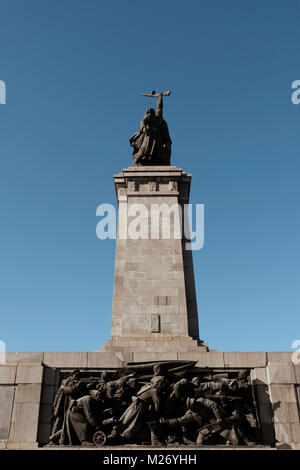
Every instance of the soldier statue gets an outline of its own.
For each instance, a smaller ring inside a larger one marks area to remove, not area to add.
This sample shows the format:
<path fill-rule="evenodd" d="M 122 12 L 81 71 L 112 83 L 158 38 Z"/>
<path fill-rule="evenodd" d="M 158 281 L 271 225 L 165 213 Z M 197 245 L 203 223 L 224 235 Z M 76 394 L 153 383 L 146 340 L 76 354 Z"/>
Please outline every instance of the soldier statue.
<path fill-rule="evenodd" d="M 170 96 L 170 91 L 157 94 L 154 90 L 149 94 L 144 94 L 142 95 L 157 98 L 157 107 L 156 111 L 152 108 L 147 108 L 144 116 L 140 124 L 140 130 L 129 139 L 130 144 L 133 148 L 134 165 L 170 165 L 171 147 L 172 142 L 169 135 L 168 125 L 163 118 L 163 96 Z"/>

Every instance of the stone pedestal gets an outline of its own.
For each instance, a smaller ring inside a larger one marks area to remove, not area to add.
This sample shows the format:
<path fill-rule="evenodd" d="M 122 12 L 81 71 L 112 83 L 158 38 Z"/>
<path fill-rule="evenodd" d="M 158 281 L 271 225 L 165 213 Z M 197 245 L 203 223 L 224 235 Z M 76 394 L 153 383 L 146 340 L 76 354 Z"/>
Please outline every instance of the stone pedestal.
<path fill-rule="evenodd" d="M 199 338 L 198 318 L 194 279 L 192 252 L 186 249 L 186 241 L 184 237 L 183 223 L 184 205 L 189 203 L 191 176 L 180 169 L 172 166 L 138 166 L 125 169 L 114 178 L 119 208 L 118 230 L 116 248 L 111 340 L 103 346 L 103 350 L 154 352 L 188 352 L 196 349 L 206 351 L 207 347 Z"/>

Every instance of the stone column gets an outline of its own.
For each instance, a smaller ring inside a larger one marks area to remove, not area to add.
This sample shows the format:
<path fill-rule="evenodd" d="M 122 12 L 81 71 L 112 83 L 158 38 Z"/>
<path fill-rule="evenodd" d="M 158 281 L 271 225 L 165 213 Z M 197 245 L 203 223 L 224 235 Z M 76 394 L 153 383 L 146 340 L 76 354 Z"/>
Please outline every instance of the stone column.
<path fill-rule="evenodd" d="M 186 242 L 177 227 L 182 223 L 183 207 L 189 200 L 191 176 L 180 169 L 172 166 L 138 166 L 124 169 L 122 173 L 114 176 L 115 185 L 119 208 L 118 235 L 117 234 L 112 320 L 112 339 L 104 345 L 104 350 L 124 350 L 158 352 L 200 350 L 207 350 L 207 346 L 199 340 L 198 319 L 192 257 L 192 252 L 186 250 Z M 167 216 L 172 213 L 171 219 Z"/>

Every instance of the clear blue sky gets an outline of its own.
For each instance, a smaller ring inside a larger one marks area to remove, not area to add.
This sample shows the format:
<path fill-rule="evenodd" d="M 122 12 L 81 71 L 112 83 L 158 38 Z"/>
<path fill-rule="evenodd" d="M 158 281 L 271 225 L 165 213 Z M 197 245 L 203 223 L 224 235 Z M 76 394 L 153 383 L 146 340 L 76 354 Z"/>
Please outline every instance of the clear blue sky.
<path fill-rule="evenodd" d="M 123 1 L 119 0 L 0 0 L 0 78 L 7 84 L 7 105 L 0 105 L 0 128 L 1 138 L 0 181 L 1 227 L 0 236 L 0 337 L 11 351 L 92 351 L 110 338 L 115 242 L 96 239 L 96 207 L 102 203 L 116 203 L 112 176 L 132 162 L 128 138 L 136 131 L 148 101 L 140 95 L 153 89 L 172 89 L 172 95 L 166 101 L 165 113 L 173 143 L 172 163 L 193 174 L 191 202 L 205 204 L 205 247 L 194 253 L 194 260 L 201 338 L 213 348 L 222 351 L 290 350 L 292 341 L 300 338 L 300 306 L 299 139 L 300 107 L 291 103 L 291 83 L 299 78 L 300 1 L 252 0 Z"/>

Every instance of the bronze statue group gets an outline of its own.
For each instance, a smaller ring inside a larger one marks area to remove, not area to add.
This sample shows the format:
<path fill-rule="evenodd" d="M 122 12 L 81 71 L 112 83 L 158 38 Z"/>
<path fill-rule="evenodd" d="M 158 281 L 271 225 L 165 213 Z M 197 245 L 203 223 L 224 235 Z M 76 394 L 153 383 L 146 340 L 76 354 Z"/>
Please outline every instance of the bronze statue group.
<path fill-rule="evenodd" d="M 131 444 L 161 446 L 170 445 L 255 445 L 259 440 L 259 430 L 252 393 L 252 387 L 249 381 L 249 371 L 241 370 L 235 374 L 206 372 L 189 364 L 171 368 L 169 364 L 143 364 L 129 370 L 122 369 L 112 372 L 103 371 L 99 377 L 87 376 L 77 370 L 73 371 L 63 379 L 55 397 L 51 419 L 52 427 L 49 445 L 82 445 L 82 446 Z"/>
<path fill-rule="evenodd" d="M 152 108 L 148 107 L 143 118 L 140 123 L 139 131 L 130 137 L 129 142 L 133 149 L 132 155 L 134 160 L 134 165 L 140 165 L 144 166 L 153 165 L 170 165 L 171 149 L 172 142 L 170 137 L 167 123 L 163 117 L 163 96 L 170 96 L 170 91 L 162 93 L 157 93 L 153 90 L 150 94 L 143 94 L 146 96 L 157 98 L 157 109 L 155 110 Z"/>

